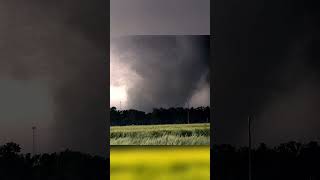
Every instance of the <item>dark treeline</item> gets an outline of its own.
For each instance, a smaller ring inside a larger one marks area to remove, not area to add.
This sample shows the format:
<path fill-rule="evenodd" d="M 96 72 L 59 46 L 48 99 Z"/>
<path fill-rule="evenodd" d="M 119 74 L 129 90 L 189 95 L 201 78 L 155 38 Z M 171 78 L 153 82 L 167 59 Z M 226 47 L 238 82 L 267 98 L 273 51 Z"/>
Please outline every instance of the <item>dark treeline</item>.
<path fill-rule="evenodd" d="M 21 154 L 20 151 L 21 149 L 19 145 L 11 142 L 0 146 L 0 179 L 3 180 L 72 180 L 76 179 L 79 180 L 95 180 L 106 179 L 108 178 L 109 164 L 108 160 L 104 158 L 81 153 L 68 150 L 58 153 L 46 154 L 39 154 L 32 156 L 30 153 L 26 154 Z"/>
<path fill-rule="evenodd" d="M 210 108 L 208 107 L 186 108 L 178 107 L 174 108 L 172 107 L 167 109 L 163 108 L 154 108 L 152 112 L 148 113 L 132 109 L 128 110 L 117 110 L 116 107 L 112 107 L 110 112 L 111 122 L 111 126 L 134 125 L 141 125 L 164 124 L 176 124 L 199 123 L 204 123 L 210 121 Z M 189 123 L 188 120 L 188 112 L 189 114 Z"/>
<path fill-rule="evenodd" d="M 268 147 L 262 143 L 256 148 L 252 150 L 252 180 L 320 180 L 320 147 L 317 142 L 311 142 L 307 144 L 303 144 L 295 142 L 288 142 L 273 148 Z M 228 145 L 215 145 L 212 150 L 213 156 L 213 170 L 212 175 L 214 180 L 248 180 L 248 152 L 249 152 L 247 147 L 242 148 L 238 148 Z"/>

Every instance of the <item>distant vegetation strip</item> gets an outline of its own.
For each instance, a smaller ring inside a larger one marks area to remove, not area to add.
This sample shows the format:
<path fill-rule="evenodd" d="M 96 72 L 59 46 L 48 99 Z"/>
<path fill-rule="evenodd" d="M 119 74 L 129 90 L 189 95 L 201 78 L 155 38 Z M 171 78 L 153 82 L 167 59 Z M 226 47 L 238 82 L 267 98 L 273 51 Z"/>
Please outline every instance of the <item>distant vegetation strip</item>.
<path fill-rule="evenodd" d="M 180 107 L 162 108 L 155 108 L 150 112 L 146 112 L 133 109 L 125 110 L 117 110 L 116 107 L 111 107 L 110 112 L 111 126 L 115 126 L 138 125 L 145 125 L 168 124 L 178 124 L 201 123 L 209 123 L 210 119 L 210 108 L 208 105 L 207 107 L 187 108 Z"/>

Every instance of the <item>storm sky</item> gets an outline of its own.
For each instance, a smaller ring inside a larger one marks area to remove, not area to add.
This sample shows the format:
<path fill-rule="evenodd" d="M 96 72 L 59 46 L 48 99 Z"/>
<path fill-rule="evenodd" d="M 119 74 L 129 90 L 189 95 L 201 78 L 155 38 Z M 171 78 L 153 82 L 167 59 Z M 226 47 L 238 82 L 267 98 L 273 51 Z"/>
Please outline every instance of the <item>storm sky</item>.
<path fill-rule="evenodd" d="M 110 0 L 110 15 L 111 35 L 112 37 L 126 35 L 210 35 L 210 0 L 137 0 Z"/>
<path fill-rule="evenodd" d="M 213 100 L 212 105 L 214 109 L 213 124 L 215 139 L 216 143 L 230 143 L 236 145 L 247 145 L 247 115 L 254 115 L 253 127 L 254 143 L 266 142 L 269 146 L 293 140 L 304 142 L 320 139 L 320 115 L 319 111 L 320 99 L 320 92 L 319 35 L 320 29 L 319 22 L 319 6 L 311 2 L 289 1 L 236 1 L 216 1 L 215 23 L 211 23 L 215 31 L 213 67 L 211 71 L 213 76 L 213 82 L 211 83 Z"/>
<path fill-rule="evenodd" d="M 36 134 L 37 152 L 46 152 L 59 151 L 66 148 L 102 155 L 106 155 L 107 132 L 106 119 L 107 121 L 106 106 L 108 88 L 107 67 L 107 34 L 109 30 L 106 10 L 107 4 L 105 0 L 87 1 L 82 0 L 72 1 L 62 1 L 46 2 L 38 0 L 32 0 L 27 2 L 17 1 L 0 1 L 0 40 L 0 99 L 0 143 L 13 141 L 21 145 L 23 152 L 32 152 L 32 125 L 37 127 Z"/>
<path fill-rule="evenodd" d="M 129 36 L 111 39 L 111 57 L 110 61 L 111 65 L 111 79 L 110 83 L 111 92 L 110 96 L 111 100 L 111 106 L 115 106 L 119 109 L 121 100 L 121 109 L 127 109 L 131 108 L 149 112 L 154 108 L 182 107 L 186 107 L 188 102 L 192 107 L 204 106 L 208 106 L 210 101 L 209 70 L 209 59 L 210 41 L 209 36 L 155 36 L 150 35 L 146 36 Z"/>
<path fill-rule="evenodd" d="M 118 0 L 110 0 L 111 47 L 110 52 L 110 73 L 111 77 L 110 86 L 110 100 L 111 106 L 115 106 L 119 109 L 121 100 L 121 109 L 135 108 L 140 110 L 149 111 L 157 107 L 184 106 L 189 98 L 190 100 L 190 106 L 198 106 L 209 105 L 209 62 L 208 52 L 209 36 L 190 36 L 193 35 L 210 35 L 210 0 L 201 0 L 197 1 L 189 0 Z M 173 35 L 191 35 L 189 36 L 175 36 Z M 196 48 L 191 50 L 191 46 Z"/>
<path fill-rule="evenodd" d="M 108 96 L 107 55 L 108 46 L 106 36 L 109 32 L 106 0 L 85 1 L 80 0 L 47 2 L 36 0 L 22 2 L 12 1 L 0 1 L 0 87 L 0 144 L 11 140 L 21 144 L 24 151 L 31 152 L 31 126 L 36 124 L 40 151 L 53 151 L 67 147 L 77 150 L 104 153 L 107 132 L 105 107 Z M 256 0 L 242 1 L 226 0 L 216 1 L 214 9 L 216 16 L 212 19 L 216 38 L 214 42 L 214 56 L 211 62 L 211 96 L 214 100 L 210 105 L 214 108 L 213 125 L 216 143 L 247 144 L 247 115 L 255 114 L 254 127 L 254 143 L 275 144 L 292 140 L 314 140 L 320 138 L 319 104 L 320 100 L 319 29 L 319 7 L 311 2 Z M 144 0 L 111 0 L 111 37 L 133 35 L 198 35 L 209 34 L 209 0 L 196 1 L 188 0 L 172 1 Z M 158 58 L 139 64 L 140 58 L 128 63 L 129 59 L 111 60 L 110 66 L 119 67 L 120 73 L 128 74 L 125 79 L 110 79 L 115 86 L 127 81 L 134 83 L 140 88 L 145 87 L 140 83 L 156 83 L 142 78 L 158 79 L 158 85 L 174 88 L 176 83 L 166 85 L 163 79 L 167 78 L 175 82 L 185 82 L 185 75 L 175 75 L 193 71 L 194 66 L 198 71 L 186 75 L 191 77 L 187 93 L 182 96 L 177 96 L 178 89 L 172 94 L 178 97 L 190 97 L 201 82 L 206 82 L 206 66 L 199 60 L 189 61 L 176 71 L 172 71 L 177 63 L 159 63 Z M 160 39 L 152 43 L 141 43 L 141 47 L 158 46 L 162 41 L 171 42 L 171 38 Z M 167 43 L 179 49 L 185 49 L 192 45 L 187 37 L 186 43 Z M 151 57 L 155 54 L 160 54 L 166 48 L 154 47 L 144 57 Z M 120 52 L 139 52 L 146 48 L 134 48 L 127 51 L 116 48 Z M 156 77 L 160 70 L 166 72 L 165 77 Z M 115 53 L 110 56 L 127 56 L 129 54 Z M 203 97 L 206 91 L 199 91 L 196 96 Z M 148 68 L 150 64 L 159 68 L 152 71 Z M 180 98 L 177 103 L 185 104 L 185 98 Z M 179 55 L 169 51 L 165 55 Z M 150 107 L 153 101 L 146 101 Z M 126 98 L 139 98 L 133 95 Z M 160 105 L 165 100 L 159 99 Z M 152 92 L 159 92 L 152 88 Z"/>
<path fill-rule="evenodd" d="M 109 1 L 101 0 L 88 1 L 82 0 L 60 0 L 52 2 L 33 0 L 26 2 L 10 1 L 0 1 L 0 59 L 0 94 L 1 99 L 0 104 L 1 108 L 0 121 L 0 143 L 12 141 L 20 144 L 24 152 L 31 152 L 32 126 L 37 126 L 36 137 L 38 152 L 52 152 L 67 148 L 106 155 L 106 149 L 108 129 L 107 125 L 108 117 L 105 111 L 109 105 L 109 83 L 108 72 L 109 66 L 108 55 L 109 45 L 107 36 L 110 32 L 109 24 L 111 20 L 111 36 L 120 36 L 141 34 L 145 35 L 156 34 L 209 34 L 209 0 L 195 1 L 188 0 L 172 1 L 137 1 L 111 0 L 111 17 L 109 17 L 108 7 Z M 203 96 L 200 92 L 197 96 Z"/>

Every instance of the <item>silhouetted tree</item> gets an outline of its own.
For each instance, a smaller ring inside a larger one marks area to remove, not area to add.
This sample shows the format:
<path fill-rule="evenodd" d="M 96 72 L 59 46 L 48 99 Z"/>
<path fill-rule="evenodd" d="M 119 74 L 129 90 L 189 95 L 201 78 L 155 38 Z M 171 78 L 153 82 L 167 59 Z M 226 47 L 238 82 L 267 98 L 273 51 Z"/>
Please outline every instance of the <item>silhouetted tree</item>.
<path fill-rule="evenodd" d="M 88 154 L 81 153 L 68 150 L 58 153 L 46 154 L 38 154 L 33 156 L 29 153 L 24 155 L 20 153 L 21 149 L 19 145 L 11 142 L 4 145 L 0 146 L 0 180 L 22 180 L 20 179 L 29 180 L 70 180 L 74 179 L 83 180 L 107 179 L 108 176 L 109 162 L 104 158 L 96 156 L 92 156 Z"/>
<path fill-rule="evenodd" d="M 168 124 L 182 124 L 187 123 L 187 115 L 189 111 L 189 115 L 190 123 L 207 123 L 210 118 L 210 107 L 201 107 L 193 108 L 193 107 L 189 109 L 180 107 L 171 107 L 167 109 L 165 108 L 155 108 L 149 113 L 145 113 L 145 112 L 132 109 L 119 111 L 115 107 L 111 107 L 110 111 L 111 123 L 112 126 L 119 125 L 117 126 L 126 125 L 133 125 Z"/>
<path fill-rule="evenodd" d="M 7 143 L 4 145 L 0 147 L 0 156 L 9 156 L 18 155 L 16 154 L 20 153 L 21 149 L 19 145 L 15 143 L 11 142 L 10 142 L 8 143 Z"/>
<path fill-rule="evenodd" d="M 290 142 L 281 144 L 273 148 L 266 147 L 266 144 L 262 143 L 255 149 L 253 149 L 252 162 L 252 166 L 253 180 L 281 180 L 288 179 L 293 180 L 310 179 L 310 177 L 314 180 L 320 180 L 320 147 L 317 142 L 311 142 L 306 144 L 302 144 L 294 141 Z M 214 145 L 213 150 L 213 171 L 212 173 L 213 179 L 220 180 L 230 179 L 231 180 L 248 180 L 248 147 L 244 147 L 236 148 L 229 145 Z"/>

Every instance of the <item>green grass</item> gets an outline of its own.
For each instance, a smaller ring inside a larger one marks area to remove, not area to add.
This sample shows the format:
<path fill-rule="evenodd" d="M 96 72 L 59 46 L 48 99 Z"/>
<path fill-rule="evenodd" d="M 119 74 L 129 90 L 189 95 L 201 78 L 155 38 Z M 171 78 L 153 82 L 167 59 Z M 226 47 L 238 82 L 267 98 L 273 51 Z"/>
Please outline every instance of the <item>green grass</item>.
<path fill-rule="evenodd" d="M 209 123 L 200 123 L 198 124 L 181 124 L 159 125 L 142 125 L 134 126 L 136 125 L 128 126 L 112 126 L 110 136 L 111 140 L 110 141 L 111 145 L 210 145 L 210 128 Z"/>

